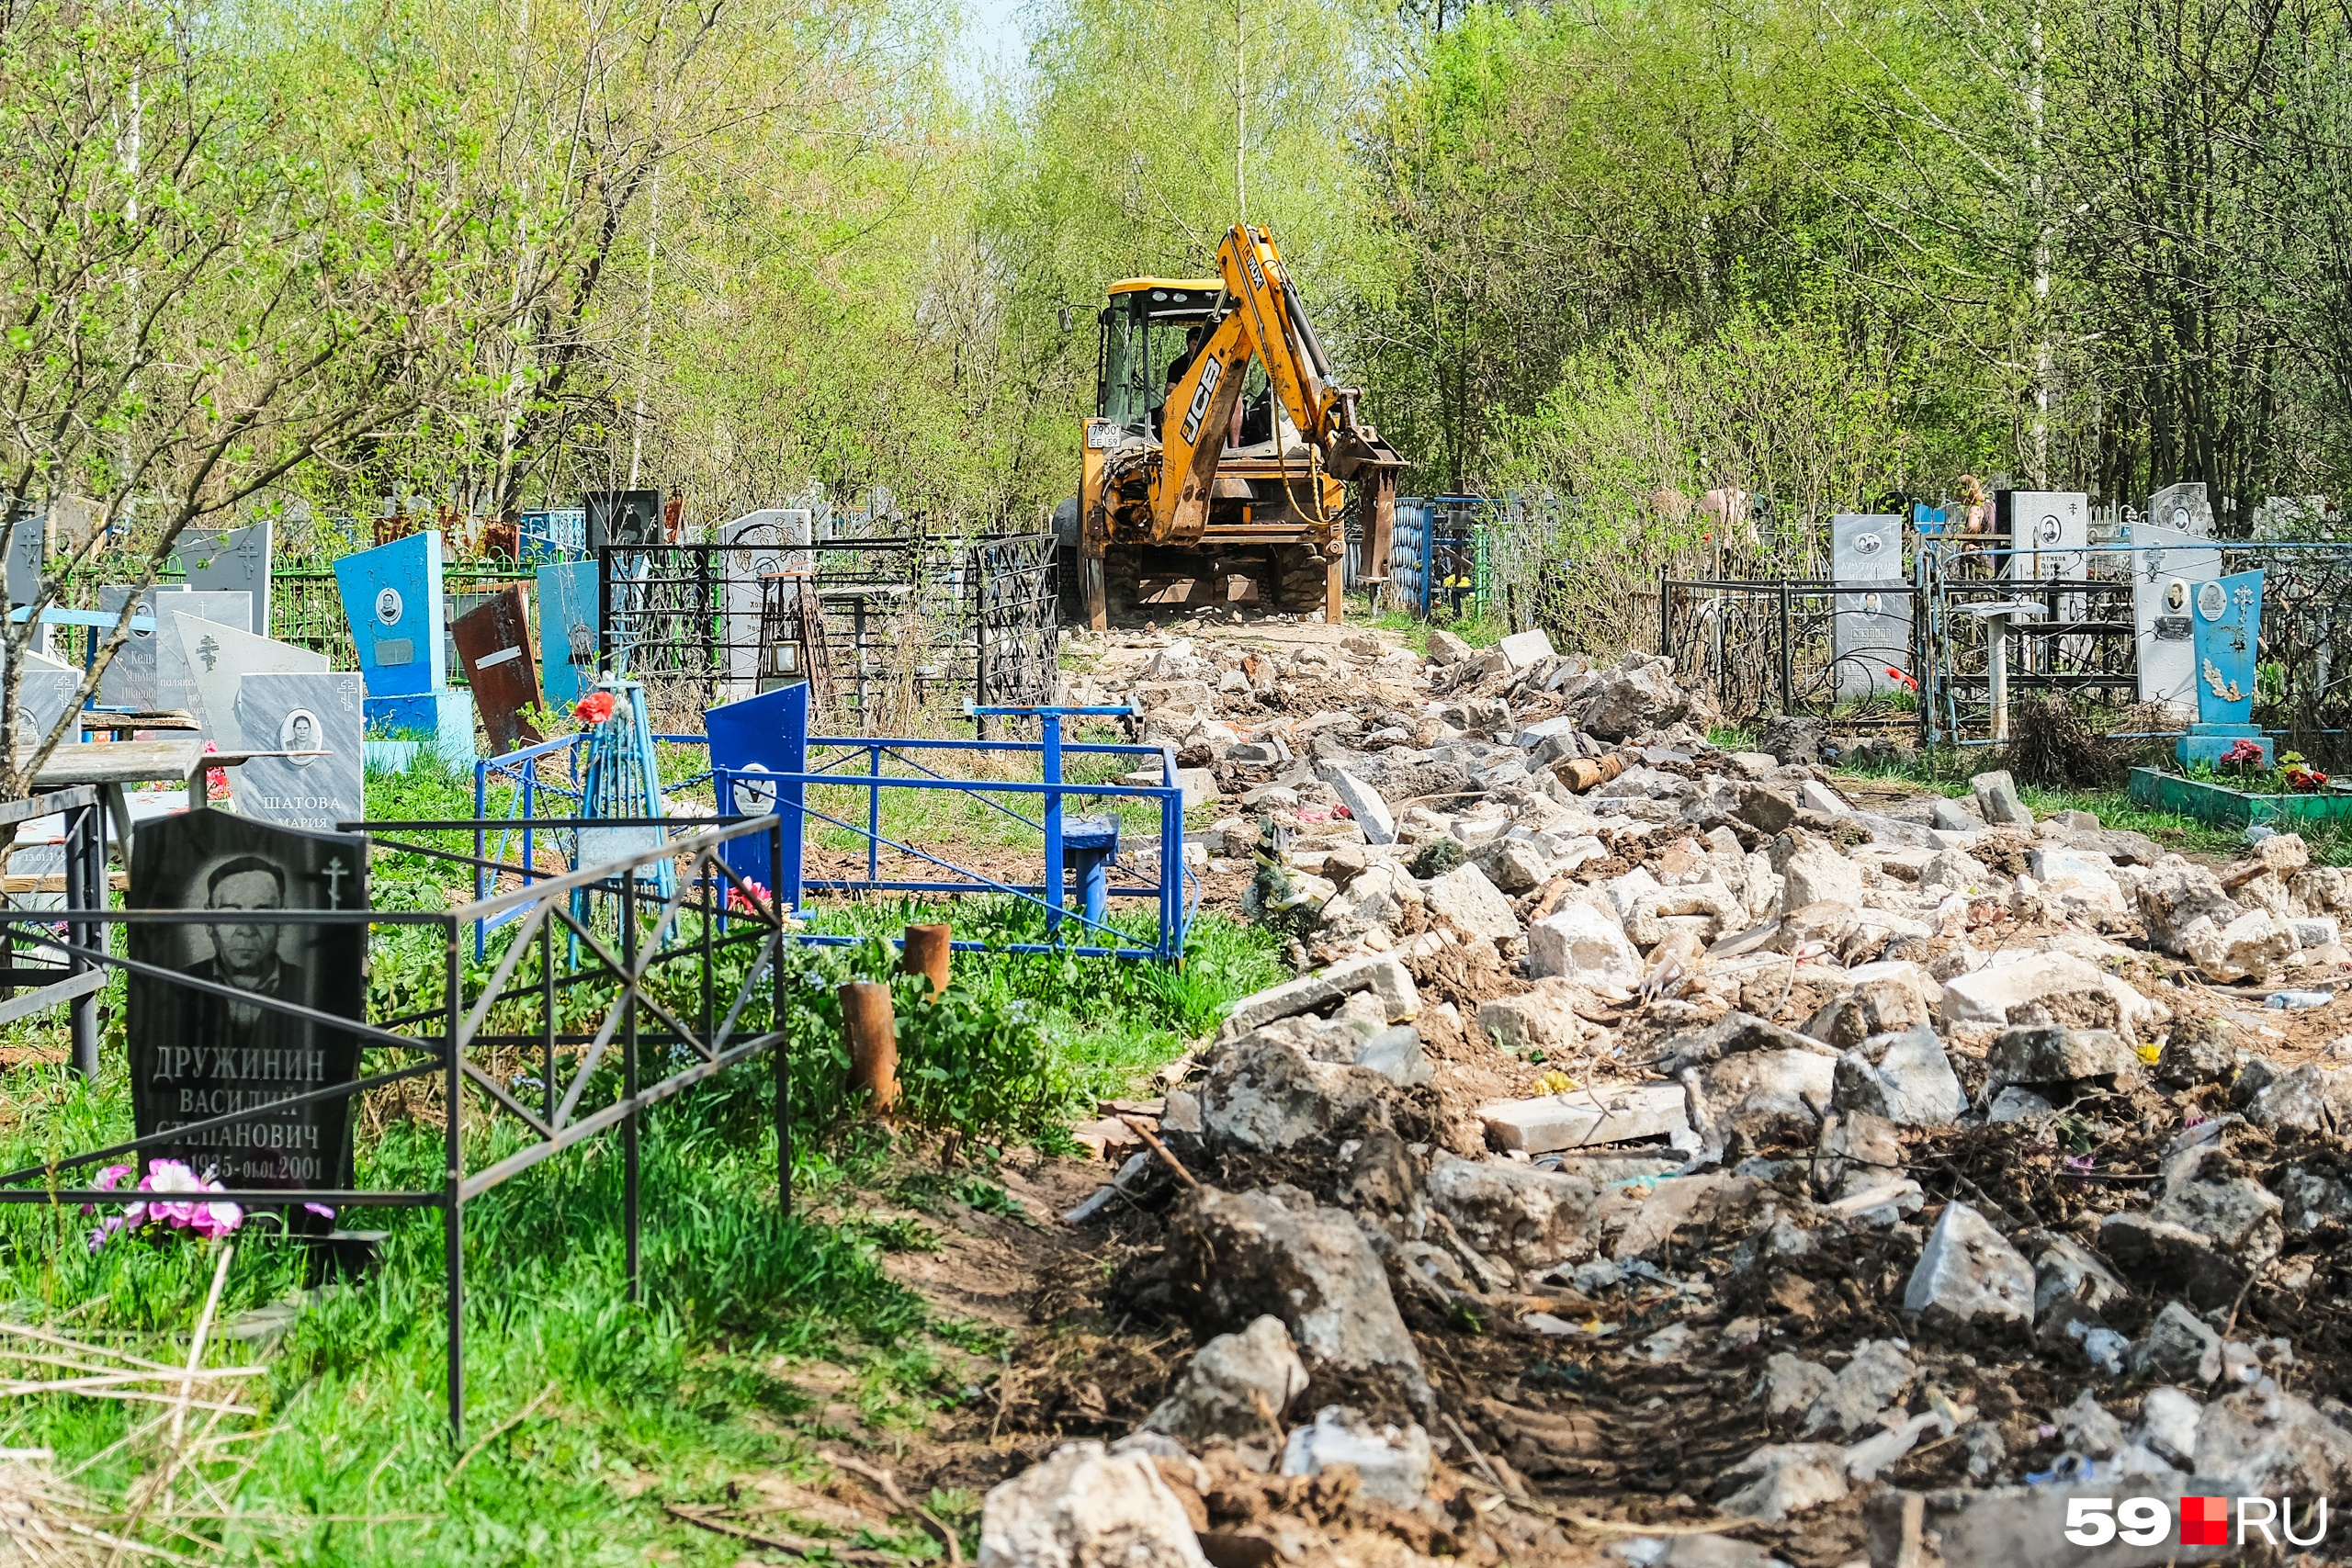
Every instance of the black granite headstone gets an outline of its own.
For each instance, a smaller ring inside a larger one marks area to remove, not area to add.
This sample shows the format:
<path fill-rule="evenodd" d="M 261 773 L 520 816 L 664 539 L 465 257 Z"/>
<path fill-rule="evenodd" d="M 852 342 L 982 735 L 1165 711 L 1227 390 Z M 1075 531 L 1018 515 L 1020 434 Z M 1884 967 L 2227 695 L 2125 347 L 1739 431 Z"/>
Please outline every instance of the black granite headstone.
<path fill-rule="evenodd" d="M 364 837 L 292 829 L 215 810 L 200 810 L 144 822 L 136 829 L 129 908 L 222 910 L 218 923 L 130 926 L 130 958 L 255 998 L 255 1001 L 133 972 L 127 981 L 128 1037 L 136 1127 L 142 1157 L 182 1159 L 200 1177 L 209 1170 L 226 1189 L 348 1188 L 352 1174 L 349 1099 L 328 1099 L 280 1110 L 186 1139 L 173 1136 L 177 1128 L 356 1077 L 358 1047 L 355 1035 L 260 1005 L 263 997 L 353 1019 L 365 1017 L 367 937 L 366 924 L 277 924 L 267 919 L 270 909 L 365 908 L 368 840 Z"/>

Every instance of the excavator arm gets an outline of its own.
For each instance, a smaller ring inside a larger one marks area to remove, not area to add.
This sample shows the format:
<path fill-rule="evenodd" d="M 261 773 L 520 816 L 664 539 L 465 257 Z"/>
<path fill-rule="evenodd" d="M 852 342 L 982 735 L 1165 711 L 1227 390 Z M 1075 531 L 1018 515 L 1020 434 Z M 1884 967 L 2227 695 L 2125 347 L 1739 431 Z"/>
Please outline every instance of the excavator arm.
<path fill-rule="evenodd" d="M 1270 384 L 1295 427 L 1314 448 L 1318 465 L 1340 480 L 1368 480 L 1374 495 L 1370 519 L 1377 559 L 1385 562 L 1396 475 L 1403 461 L 1355 412 L 1356 390 L 1332 386 L 1330 367 L 1266 228 L 1235 225 L 1217 253 L 1226 303 L 1215 329 L 1168 397 L 1160 464 L 1151 496 L 1152 536 L 1155 543 L 1188 544 L 1198 540 L 1208 521 L 1219 461 L 1251 359 L 1263 364 Z"/>

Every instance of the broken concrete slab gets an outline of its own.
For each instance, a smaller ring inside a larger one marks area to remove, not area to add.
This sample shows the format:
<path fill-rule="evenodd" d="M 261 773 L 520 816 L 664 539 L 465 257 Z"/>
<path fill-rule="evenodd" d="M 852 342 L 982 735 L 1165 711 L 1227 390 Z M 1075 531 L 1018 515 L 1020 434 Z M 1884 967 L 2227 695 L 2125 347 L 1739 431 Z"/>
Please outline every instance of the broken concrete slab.
<path fill-rule="evenodd" d="M 1844 1498 L 1849 1489 L 1842 1445 L 1817 1443 L 1792 1443 L 1762 1447 L 1721 1474 L 1717 1486 L 1729 1489 L 1717 1504 L 1723 1512 L 1771 1524 L 1782 1524 L 1793 1514 Z"/>
<path fill-rule="evenodd" d="M 2112 1031 L 2034 1027 L 2006 1029 L 1984 1057 L 1989 1089 L 1995 1093 L 2012 1083 L 2037 1086 L 2065 1085 L 2090 1079 L 2137 1075 L 2143 1066 L 2132 1047 Z"/>
<path fill-rule="evenodd" d="M 2222 1344 L 2220 1335 L 2180 1302 L 2171 1302 L 2155 1316 L 2145 1335 L 2134 1344 L 2129 1357 L 2133 1373 L 2202 1386 L 2220 1377 Z"/>
<path fill-rule="evenodd" d="M 1426 905 L 1430 919 L 1444 923 L 1463 936 L 1486 938 L 1498 942 L 1521 936 L 1521 929 L 1509 901 L 1476 865 L 1463 864 L 1430 882 L 1426 893 Z"/>
<path fill-rule="evenodd" d="M 1343 768 L 1333 768 L 1322 774 L 1363 831 L 1366 844 L 1377 846 L 1396 843 L 1396 821 L 1383 795 L 1375 789 Z"/>
<path fill-rule="evenodd" d="M 1978 811 L 1986 824 L 2029 829 L 2035 827 L 2035 818 L 2018 798 L 2013 778 L 2006 769 L 1973 775 L 1971 784 Z"/>
<path fill-rule="evenodd" d="M 1645 971 L 1645 962 L 1619 922 L 1587 902 L 1570 902 L 1528 929 L 1527 964 L 1530 975 L 1539 978 L 1555 976 L 1602 990 L 1628 992 L 1640 984 Z"/>
<path fill-rule="evenodd" d="M 1967 1108 L 1966 1096 L 1941 1043 L 1932 1029 L 1924 1026 L 1900 1033 L 1874 1036 L 1841 1056 L 1836 1068 L 1831 1104 L 1835 1110 L 1866 1112 L 1908 1128 L 1951 1125 Z"/>
<path fill-rule="evenodd" d="M 1168 1398 L 1145 1418 L 1144 1428 L 1170 1435 L 1195 1448 L 1213 1437 L 1262 1438 L 1270 1426 L 1278 1423 L 1293 1399 L 1305 1392 L 1309 1379 L 1282 1320 L 1269 1314 L 1256 1318 L 1242 1331 L 1213 1337 L 1193 1357 Z"/>
<path fill-rule="evenodd" d="M 1678 1083 L 1582 1089 L 1560 1094 L 1484 1104 L 1476 1111 L 1489 1147 L 1536 1154 L 1684 1134 L 1690 1131 L 1685 1089 Z"/>
<path fill-rule="evenodd" d="M 1286 1476 L 1314 1476 L 1335 1465 L 1352 1466 L 1362 1495 L 1394 1507 L 1409 1508 L 1419 1505 L 1429 1486 L 1434 1462 L 1432 1446 L 1425 1430 L 1418 1424 L 1375 1426 L 1351 1409 L 1334 1404 L 1319 1411 L 1314 1423 L 1292 1431 L 1283 1451 L 1281 1473 Z"/>
<path fill-rule="evenodd" d="M 1433 1399 L 1418 1351 L 1390 1294 L 1386 1274 L 1353 1218 L 1344 1210 L 1320 1206 L 1292 1207 L 1267 1192 L 1231 1193 L 1204 1187 L 1189 1192 L 1171 1215 L 1169 1248 L 1170 1280 L 1176 1307 L 1198 1333 L 1218 1333 L 1242 1328 L 1262 1314 L 1282 1319 L 1314 1379 L 1329 1371 L 1352 1389 L 1376 1385 L 1416 1414 L 1433 1411 Z"/>
<path fill-rule="evenodd" d="M 1938 1327 L 1997 1331 L 2028 1326 L 2032 1319 L 2034 1272 L 2021 1254 L 1979 1213 L 1964 1203 L 1948 1203 L 1931 1233 L 1905 1287 L 1904 1312 Z"/>
<path fill-rule="evenodd" d="M 1944 981 L 1940 1020 L 1947 1028 L 1957 1023 L 2006 1023 L 2011 1009 L 2049 997 L 2107 990 L 2102 972 L 2086 961 L 2067 953 L 2046 952 L 2030 954 L 2010 962 L 1994 963 Z"/>
<path fill-rule="evenodd" d="M 980 1568 L 1078 1568 L 1083 1564 L 1117 1564 L 1121 1568 L 1209 1568 L 1184 1506 L 1146 1453 L 1108 1453 L 1099 1441 L 1068 1444 L 1047 1459 L 990 1490 L 984 1504 L 978 1560 Z"/>
<path fill-rule="evenodd" d="M 1485 1257 L 1524 1269 L 1542 1269 L 1590 1251 L 1600 1189 L 1582 1178 L 1501 1159 L 1473 1161 L 1441 1152 L 1430 1170 L 1424 1188 L 1430 1210 L 1446 1217 L 1472 1247 Z"/>

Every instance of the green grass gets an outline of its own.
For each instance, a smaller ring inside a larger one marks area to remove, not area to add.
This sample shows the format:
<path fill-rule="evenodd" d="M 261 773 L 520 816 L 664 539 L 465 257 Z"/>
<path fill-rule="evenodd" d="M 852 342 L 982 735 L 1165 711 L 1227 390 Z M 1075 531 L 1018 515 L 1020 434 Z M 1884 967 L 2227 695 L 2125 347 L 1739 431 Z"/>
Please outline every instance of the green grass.
<path fill-rule="evenodd" d="M 2108 828 L 2141 832 L 2166 848 L 2188 853 L 2232 855 L 2245 848 L 2241 830 L 2216 829 L 2179 814 L 2148 809 L 2132 801 L 2123 784 L 2109 786 L 2071 789 L 2052 789 L 2019 784 L 2019 799 L 2039 817 L 2071 809 L 2089 811 Z M 1917 753 L 1911 761 L 1841 771 L 1850 776 L 1906 781 L 1951 798 L 1971 795 L 1970 777 L 2000 765 L 1998 756 L 1982 749 L 1964 750 L 1948 748 Z M 2333 865 L 2352 864 L 2352 831 L 2331 827 L 2304 834 L 2315 863 Z M 1714 743 L 1734 750 L 1716 736 L 1736 732 L 1711 732 Z"/>
<path fill-rule="evenodd" d="M 793 1383 L 794 1371 L 815 1359 L 848 1369 L 848 1398 L 876 1429 L 913 1428 L 958 1401 L 1002 1350 L 996 1333 L 944 1317 L 888 1276 L 884 1255 L 939 1245 L 929 1226 L 870 1213 L 876 1190 L 1010 1207 L 986 1160 L 933 1176 L 870 1123 L 808 1089 L 834 1060 L 805 1037 L 795 1059 L 795 1212 L 785 1213 L 775 1193 L 772 1072 L 753 1063 L 665 1103 L 647 1118 L 643 1141 L 644 1293 L 632 1304 L 624 1292 L 617 1135 L 548 1161 L 466 1207 L 467 1438 L 487 1443 L 458 1471 L 444 1416 L 442 1223 L 433 1211 L 380 1211 L 347 1219 L 390 1231 L 379 1266 L 361 1280 L 321 1291 L 275 1350 L 247 1396 L 261 1409 L 243 1479 L 221 1477 L 238 1518 L 191 1525 L 232 1561 L 274 1564 L 735 1564 L 743 1548 L 666 1516 L 664 1503 L 726 1503 L 738 1477 L 816 1472 L 817 1411 Z M 958 988 L 981 1007 L 1029 1009 L 1053 1055 L 1056 1090 L 1072 1111 L 1127 1087 L 1210 1026 L 1231 998 L 1284 977 L 1266 935 L 1214 916 L 1199 920 L 1181 969 L 1062 956 L 957 954 Z M 209 1283 L 214 1254 L 199 1245 L 84 1244 L 88 1217 L 40 1205 L 0 1207 L 0 1312 L 178 1363 Z M 100 1081 L 87 1087 L 59 1066 L 16 1067 L 0 1100 L 0 1154 L 13 1168 L 129 1135 L 118 988 Z M 140 1418 L 139 1407 L 65 1394 L 0 1401 L 0 1446 L 51 1448 L 62 1470 L 106 1453 Z M 812 923 L 851 934 L 893 934 L 908 921 L 944 914 L 965 934 L 1000 942 L 1037 934 L 1035 910 L 969 901 L 949 908 L 875 903 L 819 912 Z M 437 1126 L 394 1113 L 359 1149 L 362 1185 L 431 1186 L 442 1162 Z M 255 1227 L 239 1233 L 221 1311 L 228 1319 L 300 1291 L 302 1258 Z M 470 815 L 471 778 L 431 764 L 368 779 L 372 816 L 424 818 Z M 371 872 L 379 907 L 445 908 L 470 874 L 422 857 L 379 854 Z M 378 942 L 371 989 L 413 1010 L 438 992 L 429 931 Z M 155 1456 L 137 1443 L 99 1460 L 80 1478 L 100 1500 L 119 1499 Z M 483 1118 L 467 1133 L 470 1168 L 518 1145 L 519 1128 Z M 884 1533 L 853 1541 L 922 1561 L 941 1555 L 926 1536 Z M 974 1546 L 977 1497 L 933 1498 Z M 8 1029 L 11 1043 L 62 1033 L 57 1022 L 27 1021 Z M 213 1364 L 244 1363 L 255 1349 L 215 1340 Z M 770 1529 L 807 1534 L 813 1525 L 769 1515 Z M 1119 915 L 1136 935 L 1148 929 L 1149 910 Z"/>
<path fill-rule="evenodd" d="M 1408 612 L 1394 610 L 1350 617 L 1376 628 L 1396 633 L 1413 650 L 1426 656 L 1430 631 L 1436 629 L 1449 630 L 1475 648 L 1493 647 L 1509 630 L 1497 616 L 1466 616 L 1458 620 L 1441 614 L 1426 621 Z"/>

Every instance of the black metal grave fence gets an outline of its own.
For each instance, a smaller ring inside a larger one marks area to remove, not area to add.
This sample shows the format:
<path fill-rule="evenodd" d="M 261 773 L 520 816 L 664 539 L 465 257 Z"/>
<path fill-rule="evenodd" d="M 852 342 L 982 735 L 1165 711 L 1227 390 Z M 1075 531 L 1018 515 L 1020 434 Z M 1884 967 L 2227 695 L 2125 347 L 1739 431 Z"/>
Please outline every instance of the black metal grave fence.
<path fill-rule="evenodd" d="M 594 822 L 594 828 L 650 828 L 666 835 L 659 846 L 567 874 L 379 835 L 473 834 L 499 826 L 469 820 L 347 823 L 383 848 L 486 869 L 518 885 L 450 910 L 273 909 L 272 925 L 430 929 L 442 955 L 439 998 L 408 998 L 405 1010 L 357 1021 L 119 955 L 106 935 L 112 927 L 232 925 L 253 919 L 246 910 L 105 908 L 103 895 L 77 886 L 65 911 L 9 909 L 0 921 L 10 943 L 58 955 L 51 965 L 10 965 L 5 979 L 42 988 L 6 1004 L 19 1015 L 70 1000 L 77 1007 L 77 1066 L 95 1071 L 95 1048 L 81 1061 L 78 1016 L 97 987 L 86 977 L 119 971 L 169 986 L 175 998 L 232 1001 L 358 1041 L 364 1054 L 355 1080 L 279 1096 L 173 1128 L 169 1140 L 183 1143 L 417 1078 L 439 1080 L 446 1179 L 421 1189 L 284 1187 L 206 1191 L 203 1199 L 266 1211 L 299 1207 L 439 1209 L 443 1219 L 448 1416 L 454 1438 L 463 1437 L 463 1206 L 542 1161 L 617 1128 L 622 1144 L 625 1266 L 630 1300 L 640 1294 L 639 1124 L 648 1109 L 735 1066 L 767 1055 L 774 1061 L 779 1201 L 789 1210 L 791 1159 L 784 966 L 785 915 L 771 897 L 730 870 L 719 852 L 729 840 L 764 834 L 771 863 L 782 853 L 779 820 L 773 816 L 681 824 L 655 818 Z M 135 1136 L 0 1174 L 0 1203 L 116 1205 L 133 1194 L 96 1185 L 92 1168 L 139 1156 Z M 68 863 L 98 864 L 96 792 L 78 788 L 0 808 L 30 816 L 63 811 L 82 847 Z M 463 1125 L 469 1104 L 523 1140 L 502 1156 L 470 1168 Z M 472 927 L 504 918 L 512 932 L 489 972 L 465 964 Z M 492 1069 L 498 1055 L 536 1055 L 540 1091 L 536 1105 Z M 754 950 L 730 996 L 718 987 L 718 955 L 741 947 Z M 668 897 L 656 896 L 638 869 L 662 862 L 677 868 Z M 594 1019 L 594 1028 L 566 1025 L 566 1014 Z"/>
<path fill-rule="evenodd" d="M 1057 644 L 1054 536 L 1035 535 L 935 539 L 918 535 L 820 539 L 782 552 L 807 558 L 822 614 L 835 701 L 832 717 L 870 734 L 939 705 L 1032 705 L 1052 700 Z M 763 584 L 758 573 L 779 551 L 707 543 L 639 547 L 605 546 L 598 553 L 600 653 L 605 666 L 644 682 L 658 728 L 675 728 L 713 704 L 750 695 L 758 689 Z"/>

